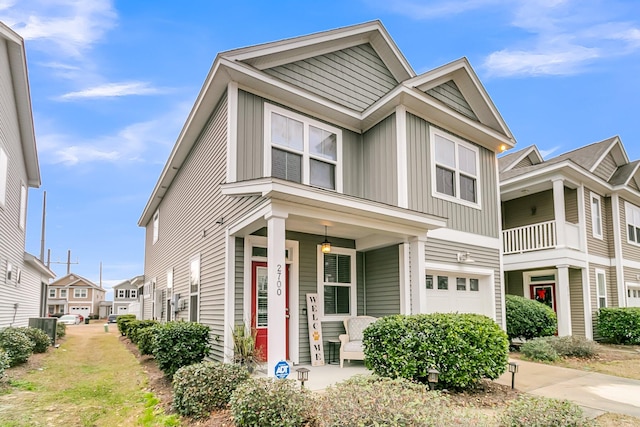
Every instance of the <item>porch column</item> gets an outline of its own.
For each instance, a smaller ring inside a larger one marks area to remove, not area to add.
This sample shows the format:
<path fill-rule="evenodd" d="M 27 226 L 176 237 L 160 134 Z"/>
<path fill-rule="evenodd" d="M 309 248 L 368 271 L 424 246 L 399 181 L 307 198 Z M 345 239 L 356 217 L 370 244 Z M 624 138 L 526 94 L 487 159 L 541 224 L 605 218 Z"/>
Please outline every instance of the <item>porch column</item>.
<path fill-rule="evenodd" d="M 560 247 L 562 248 L 566 247 L 566 219 L 564 197 L 564 180 L 560 178 L 556 178 L 552 180 L 553 182 L 553 190 L 554 212 L 556 227 L 556 247 Z"/>
<path fill-rule="evenodd" d="M 268 275 L 268 306 L 267 323 L 268 327 L 267 350 L 267 375 L 271 377 L 275 376 L 275 366 L 279 361 L 286 360 L 286 280 L 285 245 L 285 221 L 287 215 L 270 213 L 264 217 L 267 221 Z"/>
<path fill-rule="evenodd" d="M 426 312 L 427 304 L 427 300 L 425 280 L 425 270 L 426 266 L 425 257 L 425 250 L 426 236 L 417 236 L 410 239 L 410 272 L 411 294 L 411 314 L 418 314 Z"/>
<path fill-rule="evenodd" d="M 587 267 L 581 269 L 582 279 L 583 303 L 584 310 L 585 332 L 585 336 L 589 339 L 593 339 L 593 324 L 591 302 L 590 281 Z"/>
<path fill-rule="evenodd" d="M 556 295 L 556 308 L 558 324 L 558 336 L 568 336 L 572 333 L 570 301 L 569 284 L 569 265 L 560 265 L 556 267 L 558 272 Z"/>

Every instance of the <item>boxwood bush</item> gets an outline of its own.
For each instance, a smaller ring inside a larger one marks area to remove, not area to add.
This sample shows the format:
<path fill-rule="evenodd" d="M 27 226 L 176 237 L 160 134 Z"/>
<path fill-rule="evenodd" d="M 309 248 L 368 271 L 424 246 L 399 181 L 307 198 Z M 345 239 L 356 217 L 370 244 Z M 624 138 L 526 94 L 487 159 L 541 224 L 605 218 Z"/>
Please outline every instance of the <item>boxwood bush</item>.
<path fill-rule="evenodd" d="M 304 426 L 311 417 L 310 409 L 314 398 L 304 389 L 300 390 L 293 380 L 279 380 L 268 378 L 251 378 L 238 386 L 232 394 L 230 401 L 231 409 L 236 426 L 241 427 L 255 426 L 260 427 L 293 427 Z"/>
<path fill-rule="evenodd" d="M 6 351 L 9 357 L 10 366 L 14 366 L 26 362 L 33 353 L 35 345 L 33 341 L 19 328 L 8 327 L 0 331 L 0 347 Z"/>
<path fill-rule="evenodd" d="M 518 398 L 510 402 L 501 415 L 499 421 L 501 427 L 555 427 L 559 426 L 568 427 L 596 427 L 596 423 L 584 415 L 582 409 L 577 405 L 568 401 L 523 395 Z"/>
<path fill-rule="evenodd" d="M 58 322 L 57 321 L 56 328 L 56 337 L 59 339 L 65 336 L 66 334 L 66 324 Z"/>
<path fill-rule="evenodd" d="M 389 316 L 378 320 L 365 329 L 363 342 L 366 366 L 378 375 L 393 378 L 403 378 L 426 383 L 428 370 L 434 368 L 440 372 L 439 387 L 454 389 L 463 389 L 473 386 L 482 378 L 496 379 L 505 371 L 508 361 L 508 337 L 493 320 L 485 316 L 474 314 L 443 313 L 406 316 L 402 315 Z"/>
<path fill-rule="evenodd" d="M 138 344 L 139 338 L 138 333 L 142 330 L 153 326 L 159 323 L 158 321 L 154 320 L 133 320 L 128 322 L 126 327 L 127 335 L 134 344 Z"/>
<path fill-rule="evenodd" d="M 198 323 L 190 322 L 168 322 L 154 327 L 155 336 L 153 354 L 160 368 L 167 376 L 171 378 L 179 368 L 200 362 L 209 354 L 210 346 L 209 327 Z"/>
<path fill-rule="evenodd" d="M 34 344 L 33 353 L 42 353 L 46 352 L 51 344 L 51 339 L 47 333 L 40 329 L 31 327 L 23 327 L 25 328 L 20 328 Z"/>
<path fill-rule="evenodd" d="M 505 301 L 507 334 L 512 341 L 515 338 L 523 338 L 528 340 L 538 337 L 553 335 L 557 329 L 557 320 L 555 312 L 549 307 L 544 304 L 537 301 L 514 295 L 505 295 Z"/>
<path fill-rule="evenodd" d="M 212 410 L 225 408 L 228 404 L 232 393 L 240 384 L 248 379 L 250 375 L 247 369 L 238 365 L 215 362 L 202 362 L 180 368 L 173 377 L 173 405 L 179 414 L 197 418 L 203 418 L 209 415 Z"/>
<path fill-rule="evenodd" d="M 640 307 L 627 307 L 625 308 L 601 308 L 598 313 L 597 322 L 597 332 L 599 336 L 608 341 L 619 344 L 629 344 L 640 345 Z"/>
<path fill-rule="evenodd" d="M 156 337 L 159 324 L 157 323 L 150 327 L 141 328 L 136 331 L 136 335 L 137 345 L 141 355 L 153 355 L 155 351 L 156 347 Z"/>
<path fill-rule="evenodd" d="M 117 318 L 117 323 L 118 329 L 120 332 L 122 336 L 128 336 L 129 326 L 136 320 L 136 316 L 133 314 L 127 314 L 123 315 L 119 315 Z"/>

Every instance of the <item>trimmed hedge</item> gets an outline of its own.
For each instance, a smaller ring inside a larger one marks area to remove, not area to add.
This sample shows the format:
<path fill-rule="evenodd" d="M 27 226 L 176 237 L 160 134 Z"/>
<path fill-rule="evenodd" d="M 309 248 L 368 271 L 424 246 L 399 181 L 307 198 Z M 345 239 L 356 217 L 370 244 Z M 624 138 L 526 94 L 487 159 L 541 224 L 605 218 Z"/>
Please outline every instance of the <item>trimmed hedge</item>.
<path fill-rule="evenodd" d="M 4 377 L 5 371 L 6 369 L 10 367 L 10 360 L 9 356 L 7 352 L 1 348 L 0 349 L 0 380 Z"/>
<path fill-rule="evenodd" d="M 9 363 L 11 367 L 26 362 L 33 353 L 35 344 L 26 334 L 21 328 L 8 327 L 0 331 L 0 347 L 6 351 L 9 357 Z"/>
<path fill-rule="evenodd" d="M 508 361 L 508 337 L 493 320 L 485 316 L 474 314 L 443 313 L 406 316 L 398 315 L 381 318 L 365 329 L 363 342 L 366 366 L 378 375 L 393 378 L 404 378 L 423 383 L 427 382 L 428 369 L 436 368 L 440 373 L 438 387 L 453 389 L 464 389 L 474 385 L 483 378 L 496 379 L 505 371 Z"/>
<path fill-rule="evenodd" d="M 159 322 L 155 320 L 134 320 L 132 321 L 127 321 L 127 327 L 126 325 L 127 335 L 134 344 L 138 344 L 139 338 L 139 332 L 144 329 L 157 325 Z"/>
<path fill-rule="evenodd" d="M 528 358 L 532 360 L 553 362 L 559 358 L 559 354 L 551 344 L 545 337 L 541 337 L 525 342 L 520 348 L 521 353 Z"/>
<path fill-rule="evenodd" d="M 66 324 L 58 322 L 57 321 L 56 328 L 56 337 L 59 339 L 65 336 L 66 334 Z"/>
<path fill-rule="evenodd" d="M 640 307 L 627 307 L 625 308 L 601 308 L 598 313 L 597 322 L 597 332 L 599 336 L 608 341 L 619 344 L 631 344 L 636 345 L 640 344 Z"/>
<path fill-rule="evenodd" d="M 129 328 L 130 325 L 136 320 L 136 316 L 133 314 L 126 314 L 124 315 L 119 315 L 116 322 L 119 330 L 122 336 L 128 336 Z"/>
<path fill-rule="evenodd" d="M 514 295 L 505 295 L 505 301 L 507 334 L 509 339 L 522 338 L 529 340 L 538 337 L 553 335 L 557 329 L 557 318 L 555 312 L 549 307 L 544 304 L 537 301 Z"/>
<path fill-rule="evenodd" d="M 45 353 L 51 345 L 51 339 L 47 333 L 40 329 L 31 327 L 23 327 L 25 328 L 20 328 L 34 344 L 33 353 Z"/>
<path fill-rule="evenodd" d="M 209 353 L 210 347 L 209 327 L 202 324 L 191 322 L 168 322 L 154 326 L 155 338 L 153 348 L 153 354 L 161 370 L 170 378 L 182 367 L 201 362 Z"/>
<path fill-rule="evenodd" d="M 215 362 L 202 362 L 180 368 L 173 377 L 173 405 L 179 414 L 197 418 L 203 418 L 209 415 L 212 410 L 225 408 L 228 404 L 234 390 L 242 383 L 248 379 L 250 375 L 247 369 L 238 365 Z"/>
<path fill-rule="evenodd" d="M 155 351 L 156 345 L 156 339 L 158 324 L 148 327 L 137 330 L 136 334 L 137 338 L 137 345 L 141 355 L 153 355 Z"/>

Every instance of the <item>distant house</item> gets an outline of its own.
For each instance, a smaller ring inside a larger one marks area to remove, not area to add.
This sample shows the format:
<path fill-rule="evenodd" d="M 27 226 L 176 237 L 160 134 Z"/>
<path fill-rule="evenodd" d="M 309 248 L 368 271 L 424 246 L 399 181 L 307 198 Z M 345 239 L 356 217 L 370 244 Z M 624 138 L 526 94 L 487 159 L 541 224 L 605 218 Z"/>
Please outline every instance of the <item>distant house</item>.
<path fill-rule="evenodd" d="M 70 273 L 48 285 L 48 298 L 47 311 L 49 315 L 57 313 L 74 314 L 79 314 L 86 317 L 91 315 L 100 316 L 99 308 L 101 303 L 105 301 L 106 290 L 95 284 L 87 279 L 76 274 Z"/>
<path fill-rule="evenodd" d="M 50 279 L 56 275 L 38 259 L 25 251 L 28 197 L 28 188 L 39 188 L 41 181 L 33 123 L 24 44 L 24 39 L 0 22 L 0 284 L 2 288 L 0 295 L 0 328 L 11 326 L 27 326 L 29 318 L 43 316 L 45 312 L 46 286 Z"/>
<path fill-rule="evenodd" d="M 553 308 L 558 315 L 558 334 L 584 336 L 590 338 L 594 336 L 593 322 L 598 309 L 604 307 L 640 306 L 640 160 L 630 161 L 619 138 L 615 137 L 545 160 L 534 145 L 500 158 L 500 187 L 502 203 L 503 241 L 503 265 L 505 276 L 506 293 L 539 300 Z"/>
<path fill-rule="evenodd" d="M 113 309 L 112 313 L 117 315 L 128 314 L 134 314 L 139 316 L 138 310 L 135 308 L 139 307 L 138 300 L 138 287 L 143 285 L 144 280 L 144 276 L 140 275 L 128 280 L 126 280 L 118 284 L 113 287 L 114 298 L 113 303 Z"/>
<path fill-rule="evenodd" d="M 314 314 L 324 342 L 344 333 L 343 319 L 362 314 L 378 317 L 399 313 L 468 312 L 485 314 L 504 326 L 497 152 L 515 145 L 514 138 L 467 60 L 463 58 L 417 76 L 381 23 L 375 22 L 219 53 L 138 223 L 146 228 L 144 285 L 142 294 L 143 318 L 192 320 L 211 326 L 213 340 L 212 359 L 229 360 L 233 352 L 231 331 L 236 323 L 250 325 L 258 331 L 258 344 L 267 354 L 269 376 L 279 359 L 303 364 L 324 356 L 309 345 L 307 297 L 315 297 Z"/>

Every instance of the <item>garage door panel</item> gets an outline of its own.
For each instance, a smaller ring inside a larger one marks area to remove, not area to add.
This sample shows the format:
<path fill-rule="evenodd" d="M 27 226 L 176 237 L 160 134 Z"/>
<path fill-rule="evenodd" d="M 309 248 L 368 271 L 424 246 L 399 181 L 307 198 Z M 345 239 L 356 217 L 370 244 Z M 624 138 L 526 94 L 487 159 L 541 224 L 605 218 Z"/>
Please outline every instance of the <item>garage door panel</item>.
<path fill-rule="evenodd" d="M 427 275 L 427 312 L 431 313 L 440 312 L 451 312 L 483 314 L 493 318 L 491 299 L 492 297 L 492 291 L 490 286 L 488 286 L 489 278 L 476 277 L 447 273 L 435 273 Z"/>

